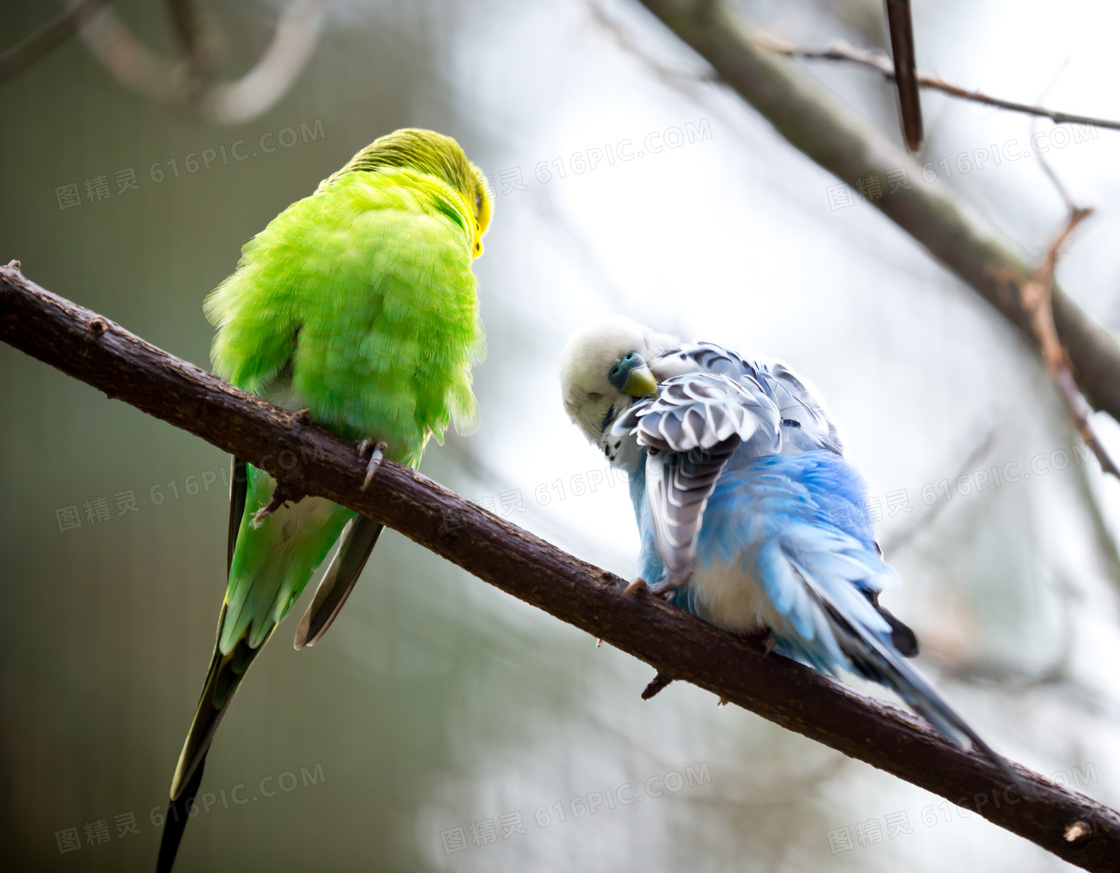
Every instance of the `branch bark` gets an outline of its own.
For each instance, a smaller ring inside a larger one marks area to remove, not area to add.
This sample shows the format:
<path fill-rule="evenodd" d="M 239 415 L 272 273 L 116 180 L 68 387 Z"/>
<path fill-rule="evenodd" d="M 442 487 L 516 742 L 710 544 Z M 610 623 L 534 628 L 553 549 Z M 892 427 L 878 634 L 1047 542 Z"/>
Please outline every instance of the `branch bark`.
<path fill-rule="evenodd" d="M 1038 349 L 1031 318 L 1018 290 L 1033 279 L 1034 271 L 997 230 L 963 204 L 941 182 L 925 183 L 918 163 L 882 135 L 847 110 L 799 66 L 759 45 L 759 33 L 725 0 L 639 0 L 658 18 L 713 67 L 717 74 L 776 128 L 791 144 L 824 169 L 853 186 L 869 176 L 883 176 L 904 167 L 912 186 L 872 201 L 873 205 L 929 250 L 932 257 L 964 281 L 1009 320 Z M 1055 285 L 1052 297 L 1055 326 L 1072 362 L 1077 383 L 1090 402 L 1120 422 L 1120 345 Z"/>
<path fill-rule="evenodd" d="M 1025 799 L 1003 783 L 999 771 L 982 756 L 958 748 L 911 715 L 865 696 L 788 660 L 764 656 L 761 643 L 726 633 L 648 596 L 620 598 L 626 582 L 558 549 L 401 465 L 386 461 L 363 493 L 361 486 L 366 464 L 350 443 L 149 344 L 115 324 L 28 281 L 14 262 L 0 269 L 0 340 L 148 413 L 263 468 L 296 492 L 323 496 L 385 524 L 491 584 L 648 663 L 657 670 L 661 681 L 686 680 L 746 709 L 966 807 L 1088 871 L 1112 871 L 1120 854 L 1120 815 L 1085 796 L 1052 783 L 1026 768 L 1012 764 L 1035 795 Z"/>

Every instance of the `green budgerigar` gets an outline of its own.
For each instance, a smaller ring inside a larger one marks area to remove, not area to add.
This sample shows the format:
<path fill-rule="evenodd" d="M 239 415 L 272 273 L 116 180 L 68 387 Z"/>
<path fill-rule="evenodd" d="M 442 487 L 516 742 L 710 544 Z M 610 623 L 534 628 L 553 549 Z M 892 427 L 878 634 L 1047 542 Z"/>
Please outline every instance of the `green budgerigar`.
<path fill-rule="evenodd" d="M 245 246 L 237 269 L 206 299 L 205 312 L 217 329 L 211 356 L 216 373 L 240 387 L 290 410 L 307 410 L 312 420 L 372 451 L 367 484 L 382 456 L 416 468 L 430 436 L 439 441 L 452 419 L 462 432 L 475 417 L 470 368 L 485 352 L 472 261 L 483 252 L 481 238 L 489 223 L 492 200 L 483 176 L 454 139 L 427 130 L 403 129 L 375 140 L 307 197 L 289 206 Z M 296 648 L 317 642 L 342 607 L 381 532 L 380 524 L 324 499 L 309 497 L 293 504 L 271 505 L 276 483 L 267 473 L 235 458 L 231 492 L 227 590 L 219 617 L 215 647 L 202 694 L 176 769 L 157 870 L 171 868 L 213 736 L 247 670 L 335 543 L 340 546 L 296 632 Z"/>

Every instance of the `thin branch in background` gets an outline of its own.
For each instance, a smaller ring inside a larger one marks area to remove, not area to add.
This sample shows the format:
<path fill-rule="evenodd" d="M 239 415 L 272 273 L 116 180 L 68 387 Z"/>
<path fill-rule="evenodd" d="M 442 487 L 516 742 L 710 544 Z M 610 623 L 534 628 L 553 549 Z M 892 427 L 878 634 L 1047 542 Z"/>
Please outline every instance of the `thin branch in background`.
<path fill-rule="evenodd" d="M 764 647 L 756 641 L 724 632 L 653 597 L 620 597 L 626 582 L 475 506 L 405 466 L 385 460 L 366 492 L 361 489 L 367 463 L 350 443 L 149 344 L 106 319 L 28 281 L 15 262 L 0 268 L 0 339 L 86 383 L 245 460 L 294 488 L 325 498 L 381 522 L 494 586 L 648 663 L 660 673 L 693 684 L 845 754 L 878 767 L 965 807 L 1064 859 L 1094 873 L 1113 873 L 1120 853 L 1120 813 L 1018 765 L 1010 764 L 1029 791 L 1026 797 L 1007 784 L 998 767 L 975 751 L 962 749 L 916 717 L 855 691 L 788 659 L 764 655 Z M 1071 840 L 1069 827 L 1083 821 Z"/>
<path fill-rule="evenodd" d="M 709 70 L 690 71 L 667 66 L 654 58 L 633 40 L 626 28 L 613 19 L 603 6 L 600 0 L 588 0 L 588 5 L 592 20 L 611 36 L 622 50 L 640 60 L 666 85 L 679 91 L 684 90 L 682 86 L 698 82 L 710 82 L 718 80 Z"/>
<path fill-rule="evenodd" d="M 1037 155 L 1044 173 L 1055 188 L 1065 205 L 1067 213 L 1072 214 L 1077 207 L 1075 201 L 1062 181 L 1045 153 L 1040 151 Z M 1036 101 L 1039 105 L 1045 100 L 1046 96 L 1057 82 L 1068 65 L 1071 57 L 1067 55 L 1060 66 L 1038 96 Z M 1033 143 L 1039 118 L 1037 116 L 1032 118 L 1030 124 L 1031 140 Z"/>
<path fill-rule="evenodd" d="M 204 93 L 216 74 L 217 60 L 217 49 L 212 27 L 193 0 L 168 0 L 169 13 L 185 55 L 183 77 L 187 103 L 195 104 Z"/>
<path fill-rule="evenodd" d="M 0 82 L 16 75 L 60 45 L 76 33 L 103 5 L 106 0 L 77 0 L 54 19 L 7 51 L 0 55 Z"/>
<path fill-rule="evenodd" d="M 232 125 L 250 120 L 264 113 L 284 96 L 304 69 L 314 50 L 322 25 L 328 0 L 293 0 L 282 15 L 270 46 L 255 67 L 237 81 L 215 86 L 204 109 L 205 116 L 213 122 Z"/>
<path fill-rule="evenodd" d="M 912 520 L 903 528 L 883 540 L 882 548 L 883 554 L 893 556 L 907 548 L 919 533 L 930 529 L 937 518 L 951 503 L 947 500 L 937 500 L 932 504 L 927 506 L 925 511 Z M 974 471 L 983 458 L 990 453 L 995 443 L 998 424 L 992 424 L 968 454 L 949 481 L 956 482 L 963 476 Z"/>
<path fill-rule="evenodd" d="M 210 122 L 222 124 L 241 124 L 261 115 L 282 98 L 305 67 L 316 45 L 328 0 L 292 0 L 282 12 L 272 42 L 255 67 L 235 82 L 214 85 L 210 79 L 216 63 L 206 21 L 187 0 L 171 0 L 172 16 L 188 56 L 173 63 L 153 53 L 132 32 L 111 7 L 106 7 L 80 29 L 80 36 L 93 55 L 120 85 L 153 101 L 190 110 Z"/>
<path fill-rule="evenodd" d="M 1006 110 L 1047 118 L 1057 124 L 1073 123 L 1120 131 L 1120 121 L 1106 119 L 1051 110 L 1041 107 L 993 97 L 948 83 L 939 77 L 918 72 L 917 79 L 920 86 L 962 99 Z M 856 63 L 876 70 L 892 82 L 895 77 L 893 65 L 886 55 L 877 51 L 858 49 L 841 40 L 834 42 L 826 49 L 815 49 L 796 46 L 787 42 L 763 35 L 756 38 L 761 47 L 774 53 L 811 60 L 826 60 Z"/>
<path fill-rule="evenodd" d="M 1043 359 L 1083 440 L 1096 456 L 1104 472 L 1120 478 L 1120 471 L 1104 448 L 1088 420 L 1093 411 L 1079 389 L 1073 375 L 1071 360 L 1059 337 L 1055 326 L 1052 305 L 1052 295 L 1054 284 L 1054 272 L 1061 249 L 1078 225 L 1092 214 L 1092 208 L 1074 207 L 1065 225 L 1052 242 L 1042 263 L 1029 280 L 1020 283 L 1019 291 L 1024 306 L 1030 314 L 1032 326 L 1041 348 Z"/>

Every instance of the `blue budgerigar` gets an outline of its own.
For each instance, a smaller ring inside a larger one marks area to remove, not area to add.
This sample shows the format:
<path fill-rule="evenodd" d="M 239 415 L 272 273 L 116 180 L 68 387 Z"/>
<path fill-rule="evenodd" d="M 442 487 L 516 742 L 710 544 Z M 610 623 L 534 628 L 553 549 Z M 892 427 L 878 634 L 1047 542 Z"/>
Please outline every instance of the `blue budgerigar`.
<path fill-rule="evenodd" d="M 866 494 L 862 479 L 845 457 L 837 430 L 815 390 L 780 362 L 750 359 L 710 343 L 684 343 L 620 317 L 607 317 L 584 324 L 570 339 L 560 359 L 564 401 L 567 414 L 614 465 L 627 471 L 642 542 L 635 588 L 645 587 L 718 627 L 737 633 L 768 632 L 773 650 L 835 677 L 848 671 L 891 688 L 936 729 L 963 746 L 965 737 L 1018 785 L 1012 770 L 906 661 L 919 650 L 915 634 L 877 602 L 881 591 L 899 584 L 897 575 L 884 560 L 863 507 Z"/>

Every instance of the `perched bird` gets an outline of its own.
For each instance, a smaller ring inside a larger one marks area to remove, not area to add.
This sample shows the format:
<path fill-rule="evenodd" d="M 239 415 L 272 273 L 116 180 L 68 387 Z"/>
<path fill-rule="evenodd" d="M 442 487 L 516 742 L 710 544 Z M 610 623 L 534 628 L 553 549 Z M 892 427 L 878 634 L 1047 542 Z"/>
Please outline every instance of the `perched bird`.
<path fill-rule="evenodd" d="M 596 320 L 576 331 L 560 356 L 564 405 L 573 422 L 615 465 L 626 470 L 641 536 L 638 576 L 628 590 L 647 588 L 716 626 L 737 633 L 767 633 L 770 648 L 834 677 L 848 671 L 889 687 L 938 730 L 961 745 L 965 738 L 994 762 L 1015 785 L 1021 784 L 1011 769 L 904 659 L 918 654 L 915 634 L 877 602 L 881 591 L 899 584 L 896 574 L 883 560 L 864 506 L 865 484 L 842 454 L 835 428 L 813 390 L 782 364 L 756 362 L 709 343 L 685 344 L 618 317 Z"/>
<path fill-rule="evenodd" d="M 426 130 L 403 129 L 375 140 L 307 197 L 289 206 L 245 246 L 237 269 L 205 300 L 205 313 L 217 329 L 211 356 L 216 373 L 236 385 L 290 410 L 305 410 L 310 419 L 372 451 L 365 486 L 384 456 L 416 469 L 430 436 L 440 441 L 452 418 L 462 431 L 476 416 L 470 369 L 485 351 L 471 260 L 480 255 L 491 212 L 491 198 L 483 176 L 454 139 Z M 235 458 L 230 505 L 227 590 L 218 620 L 217 639 L 199 703 L 174 775 L 158 870 L 170 870 L 213 736 L 247 670 L 335 543 L 342 541 L 296 634 L 296 648 L 316 643 L 341 609 L 381 532 L 380 524 L 324 499 L 311 497 L 283 506 L 275 479 Z"/>
<path fill-rule="evenodd" d="M 895 71 L 895 80 L 904 139 L 910 152 L 916 153 L 920 150 L 923 138 L 923 127 L 913 37 L 910 0 L 885 0 L 887 22 Z"/>

